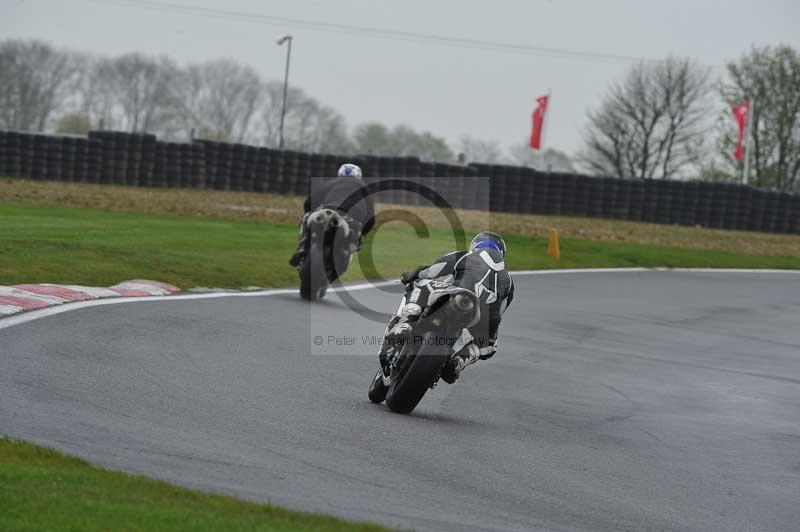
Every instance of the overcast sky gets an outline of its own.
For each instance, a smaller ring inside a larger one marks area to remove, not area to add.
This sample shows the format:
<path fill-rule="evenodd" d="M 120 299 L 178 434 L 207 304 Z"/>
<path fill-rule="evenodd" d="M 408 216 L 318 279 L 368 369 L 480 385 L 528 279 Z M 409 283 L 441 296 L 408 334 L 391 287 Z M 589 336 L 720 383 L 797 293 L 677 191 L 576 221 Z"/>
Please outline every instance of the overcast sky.
<path fill-rule="evenodd" d="M 342 113 L 350 126 L 368 120 L 407 125 L 446 137 L 454 146 L 462 134 L 498 141 L 504 146 L 525 141 L 536 96 L 553 90 L 546 144 L 573 153 L 580 148 L 586 110 L 596 105 L 610 82 L 624 74 L 629 61 L 459 46 L 372 36 L 362 32 L 327 30 L 274 20 L 179 13 L 171 8 L 148 8 L 145 0 L 0 0 L 0 37 L 40 38 L 61 46 L 108 55 L 136 51 L 151 54 L 166 54 L 183 63 L 224 56 L 249 64 L 267 79 L 282 79 L 286 51 L 274 43 L 275 37 L 288 32 L 295 36 L 290 82 Z M 438 0 L 370 1 L 297 0 L 278 2 L 259 0 L 164 0 L 165 3 L 372 28 L 608 55 L 657 59 L 675 53 L 718 68 L 753 45 L 786 43 L 800 48 L 800 0 L 656 0 L 498 0 L 490 1 Z"/>

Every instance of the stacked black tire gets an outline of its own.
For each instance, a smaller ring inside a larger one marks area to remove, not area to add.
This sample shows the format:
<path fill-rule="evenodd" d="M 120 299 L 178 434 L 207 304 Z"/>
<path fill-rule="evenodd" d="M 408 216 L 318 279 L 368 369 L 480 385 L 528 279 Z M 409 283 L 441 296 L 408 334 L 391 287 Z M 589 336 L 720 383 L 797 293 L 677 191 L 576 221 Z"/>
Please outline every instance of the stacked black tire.
<path fill-rule="evenodd" d="M 502 212 L 580 216 L 732 229 L 790 233 L 800 233 L 800 195 L 783 194 L 737 185 L 698 182 L 597 178 L 573 174 L 540 172 L 530 168 L 512 166 L 472 164 L 468 166 L 422 162 L 414 157 L 339 156 L 307 153 L 201 140 L 190 143 L 162 142 L 152 135 L 93 130 L 88 136 L 57 136 L 0 130 L 0 175 L 27 179 L 156 187 L 201 188 L 293 195 L 307 195 L 314 179 L 334 176 L 340 164 L 350 161 L 362 166 L 368 183 L 397 179 L 406 180 L 408 187 L 388 187 L 376 196 L 381 202 L 414 205 L 431 205 L 422 192 L 430 190 L 440 195 L 452 207 Z"/>

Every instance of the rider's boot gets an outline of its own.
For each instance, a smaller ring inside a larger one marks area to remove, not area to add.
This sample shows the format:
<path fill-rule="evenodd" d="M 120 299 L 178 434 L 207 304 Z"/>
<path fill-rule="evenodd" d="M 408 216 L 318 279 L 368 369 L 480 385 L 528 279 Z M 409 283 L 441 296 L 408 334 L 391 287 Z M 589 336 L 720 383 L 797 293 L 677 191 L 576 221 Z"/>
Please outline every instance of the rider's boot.
<path fill-rule="evenodd" d="M 300 242 L 298 244 L 298 248 L 292 256 L 289 261 L 290 266 L 295 267 L 299 266 L 302 262 L 305 256 L 305 239 L 301 238 Z"/>
<path fill-rule="evenodd" d="M 309 215 L 307 212 L 303 217 L 300 223 L 300 235 L 297 249 L 290 259 L 289 264 L 293 267 L 299 266 L 302 262 L 305 256 L 306 241 L 308 232 L 306 228 L 306 221 Z"/>
<path fill-rule="evenodd" d="M 474 363 L 479 359 L 479 350 L 473 344 L 469 344 L 451 357 L 442 370 L 441 377 L 446 383 L 453 384 L 459 378 L 460 374 L 465 368 Z"/>

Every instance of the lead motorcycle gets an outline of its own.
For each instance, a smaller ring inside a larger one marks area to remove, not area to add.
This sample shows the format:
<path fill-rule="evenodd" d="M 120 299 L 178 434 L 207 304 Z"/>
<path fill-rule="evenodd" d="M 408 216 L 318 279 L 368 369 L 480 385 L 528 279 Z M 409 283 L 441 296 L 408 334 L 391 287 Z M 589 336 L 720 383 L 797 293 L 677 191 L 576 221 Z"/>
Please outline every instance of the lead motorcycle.
<path fill-rule="evenodd" d="M 346 272 L 353 255 L 359 248 L 360 233 L 356 228 L 356 222 L 336 210 L 323 208 L 309 214 L 304 221 L 306 233 L 304 258 L 299 267 L 301 297 L 312 302 L 323 298 L 330 284 Z"/>
<path fill-rule="evenodd" d="M 414 410 L 427 391 L 437 385 L 446 363 L 454 355 L 465 328 L 473 327 L 480 319 L 480 306 L 476 294 L 467 289 L 433 281 L 434 287 L 427 306 L 412 325 L 412 332 L 405 337 L 393 342 L 393 351 L 389 354 L 388 375 L 382 368 L 378 370 L 369 388 L 368 397 L 374 403 L 386 402 L 387 407 L 394 412 L 407 414 Z"/>

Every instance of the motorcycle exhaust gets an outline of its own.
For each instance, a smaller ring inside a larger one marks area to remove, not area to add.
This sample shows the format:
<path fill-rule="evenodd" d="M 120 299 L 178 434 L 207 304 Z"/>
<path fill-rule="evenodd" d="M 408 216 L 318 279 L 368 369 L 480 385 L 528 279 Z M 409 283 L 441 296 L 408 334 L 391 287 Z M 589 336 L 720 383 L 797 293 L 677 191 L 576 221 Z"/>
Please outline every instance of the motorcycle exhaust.
<path fill-rule="evenodd" d="M 319 230 L 325 227 L 329 227 L 337 231 L 340 231 L 344 237 L 349 237 L 351 231 L 348 222 L 337 212 L 330 209 L 323 209 L 311 215 L 308 222 L 307 221 L 309 228 L 315 228 Z"/>
<path fill-rule="evenodd" d="M 480 310 L 479 301 L 473 293 L 465 291 L 453 295 L 450 302 L 451 311 L 459 321 L 463 320 L 468 323 L 463 326 L 468 328 L 476 324 L 480 319 Z"/>
<path fill-rule="evenodd" d="M 467 295 L 463 293 L 458 293 L 453 298 L 453 303 L 456 309 L 461 312 L 465 313 L 469 312 L 473 310 L 475 306 L 474 298 Z"/>

